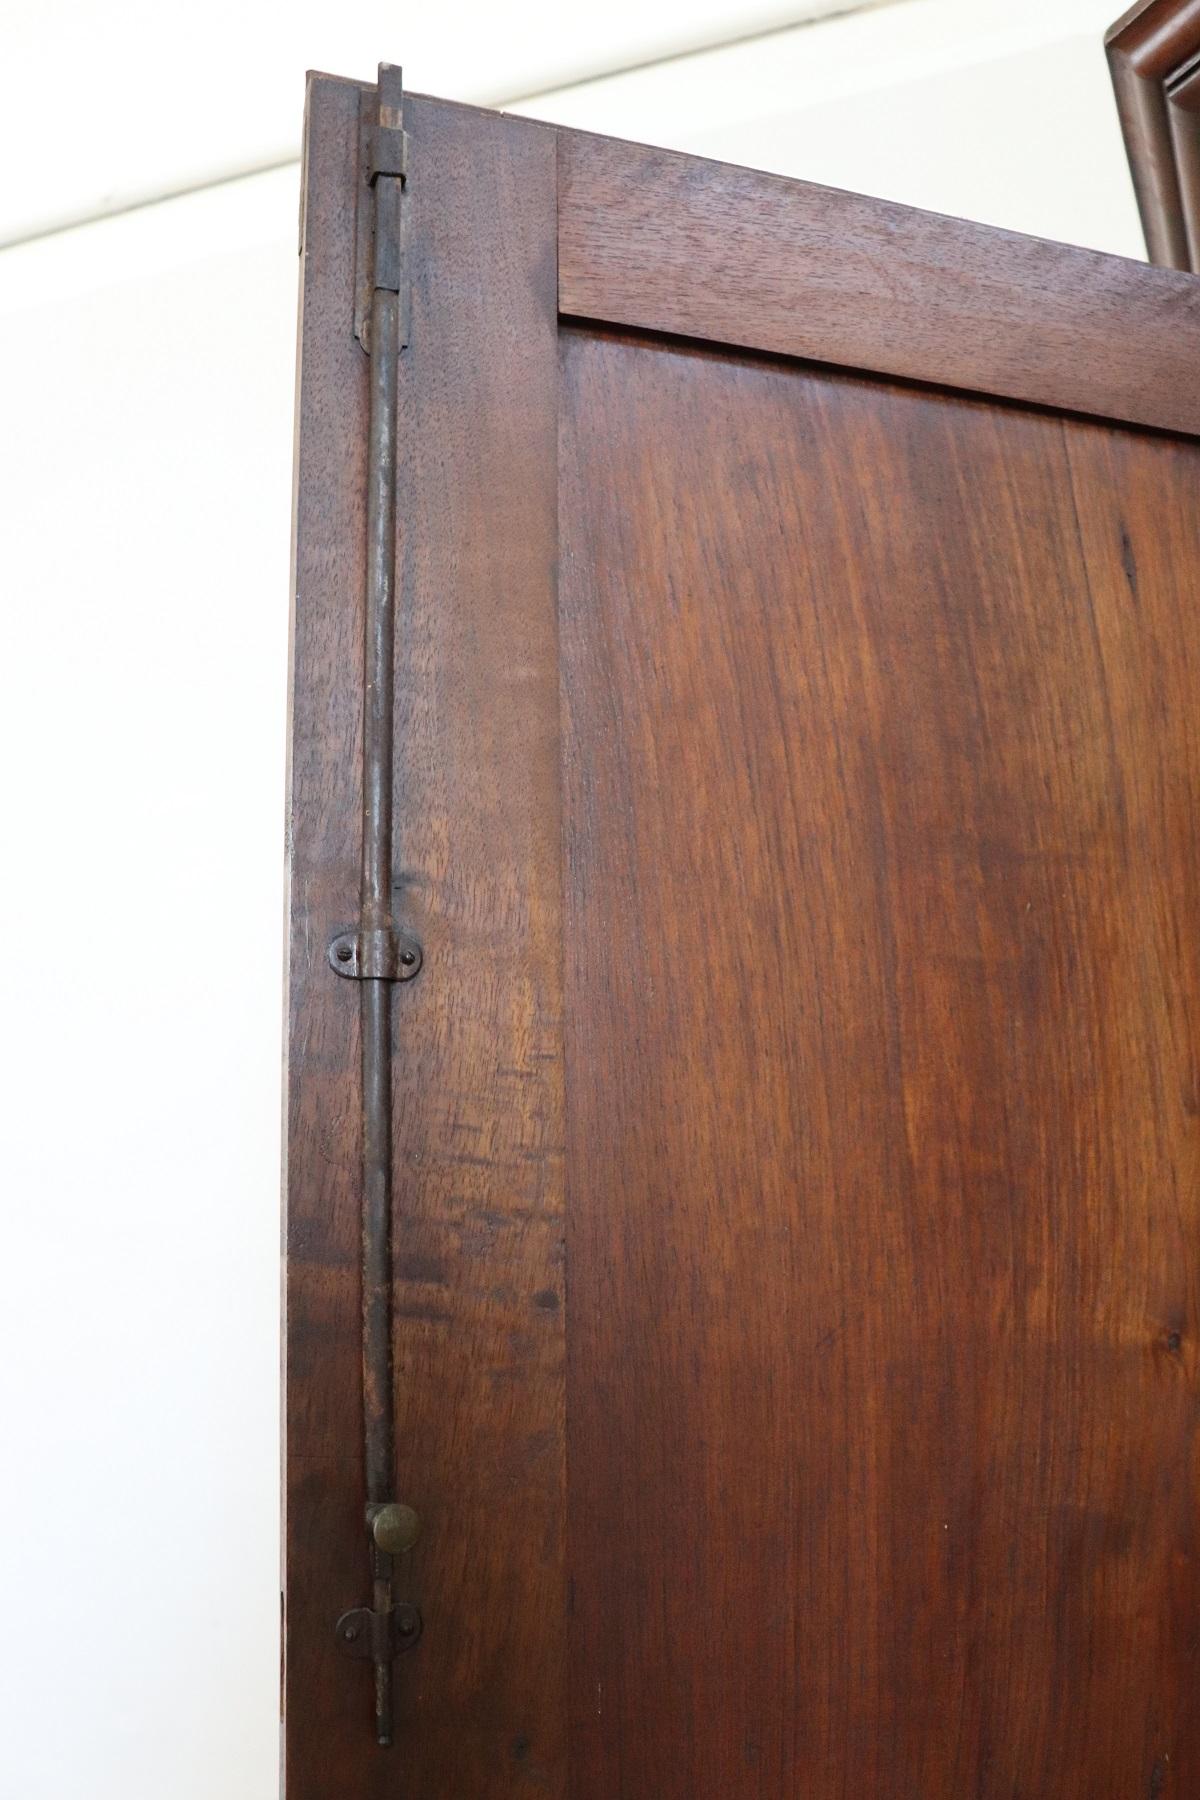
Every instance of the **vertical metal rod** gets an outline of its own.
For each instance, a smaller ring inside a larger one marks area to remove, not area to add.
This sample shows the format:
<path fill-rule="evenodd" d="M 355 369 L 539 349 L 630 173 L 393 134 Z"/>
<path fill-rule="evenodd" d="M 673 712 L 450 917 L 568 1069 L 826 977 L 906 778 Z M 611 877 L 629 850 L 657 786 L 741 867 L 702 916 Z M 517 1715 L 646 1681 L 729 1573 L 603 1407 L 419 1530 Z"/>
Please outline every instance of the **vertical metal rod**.
<path fill-rule="evenodd" d="M 375 288 L 372 302 L 364 674 L 361 914 L 363 932 L 392 928 L 392 858 L 395 572 L 396 385 L 400 330 L 398 294 Z M 362 1342 L 365 1466 L 368 1509 L 389 1503 L 393 1489 L 395 1456 L 392 1339 L 392 1081 L 391 982 L 365 977 L 361 982 L 363 1195 L 362 1218 Z M 391 1649 L 382 1632 L 373 1646 L 376 1728 L 380 1744 L 389 1744 L 392 1736 Z M 392 1608 L 392 1558 L 372 1541 L 370 1549 L 374 1612 L 386 1621 Z"/>
<path fill-rule="evenodd" d="M 363 1174 L 361 1227 L 363 1447 L 372 1604 L 344 1612 L 337 1622 L 338 1641 L 351 1655 L 369 1658 L 373 1666 L 376 1734 L 381 1745 L 391 1744 L 393 1728 L 392 1664 L 397 1654 L 417 1644 L 423 1623 L 415 1605 L 394 1605 L 395 1561 L 410 1552 L 420 1528 L 415 1511 L 393 1500 L 395 1473 L 392 1235 L 392 985 L 413 978 L 421 966 L 420 946 L 407 934 L 396 930 L 393 918 L 393 751 L 398 361 L 408 339 L 405 255 L 407 216 L 403 203 L 407 161 L 401 70 L 381 63 L 377 96 L 359 119 L 364 193 L 360 195 L 353 330 L 370 357 L 363 675 L 363 763 L 360 916 L 357 932 L 339 931 L 327 950 L 331 969 L 360 982 L 362 1147 Z"/>

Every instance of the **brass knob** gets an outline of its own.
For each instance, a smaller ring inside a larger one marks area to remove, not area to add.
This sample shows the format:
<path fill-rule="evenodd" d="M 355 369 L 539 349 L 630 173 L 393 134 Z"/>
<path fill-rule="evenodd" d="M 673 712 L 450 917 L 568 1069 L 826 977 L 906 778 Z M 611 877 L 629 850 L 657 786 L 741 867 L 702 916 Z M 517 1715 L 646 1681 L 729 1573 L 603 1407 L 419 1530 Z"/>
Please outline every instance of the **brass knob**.
<path fill-rule="evenodd" d="M 420 1520 L 414 1508 L 402 1503 L 386 1503 L 372 1510 L 371 1528 L 374 1541 L 379 1550 L 394 1557 L 403 1554 L 412 1548 L 420 1535 Z"/>

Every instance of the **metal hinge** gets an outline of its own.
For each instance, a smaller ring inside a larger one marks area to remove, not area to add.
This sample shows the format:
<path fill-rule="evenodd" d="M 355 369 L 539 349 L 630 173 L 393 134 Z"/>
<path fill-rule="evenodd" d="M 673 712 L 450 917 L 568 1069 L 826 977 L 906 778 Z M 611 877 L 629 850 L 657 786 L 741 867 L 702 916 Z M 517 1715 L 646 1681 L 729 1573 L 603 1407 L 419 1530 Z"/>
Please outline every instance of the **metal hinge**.
<path fill-rule="evenodd" d="M 354 332 L 369 354 L 373 295 L 376 290 L 396 293 L 399 298 L 399 349 L 409 342 L 408 218 L 407 191 L 408 136 L 404 128 L 402 71 L 398 65 L 380 64 L 376 91 L 364 91 L 360 99 L 358 200 L 357 204 Z"/>

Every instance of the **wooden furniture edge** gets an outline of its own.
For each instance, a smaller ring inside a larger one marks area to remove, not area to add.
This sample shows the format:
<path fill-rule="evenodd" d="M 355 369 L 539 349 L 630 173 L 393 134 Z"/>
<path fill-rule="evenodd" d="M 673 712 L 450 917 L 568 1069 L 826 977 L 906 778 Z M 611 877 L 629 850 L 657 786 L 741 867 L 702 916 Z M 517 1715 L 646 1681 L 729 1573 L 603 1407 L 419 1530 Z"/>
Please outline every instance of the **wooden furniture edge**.
<path fill-rule="evenodd" d="M 563 317 L 791 356 L 850 369 L 1190 435 L 1200 435 L 1200 396 L 1193 372 L 1200 355 L 1200 300 L 1188 278 L 1187 247 L 1177 254 L 1156 224 L 1151 250 L 1158 267 L 829 187 L 416 93 L 419 104 L 485 120 L 505 116 L 556 140 L 559 171 L 559 311 Z M 1122 120 L 1162 116 L 1153 172 L 1138 187 L 1144 217 L 1165 219 L 1168 202 L 1183 237 L 1184 195 L 1189 195 L 1200 249 L 1200 84 L 1181 75 L 1169 97 L 1145 72 L 1166 65 L 1191 41 L 1200 52 L 1200 0 L 1146 0 L 1113 27 L 1106 40 L 1115 80 L 1128 97 Z M 697 198 L 687 170 L 719 171 L 718 204 Z M 372 84 L 311 71 L 307 81 L 363 89 Z"/>
<path fill-rule="evenodd" d="M 704 162 L 702 184 L 694 178 L 701 159 L 577 131 L 559 130 L 559 308 L 563 316 L 808 359 L 867 372 L 1187 434 L 1200 434 L 1200 397 L 1193 374 L 1200 354 L 1200 289 L 1184 273 L 737 166 Z"/>
<path fill-rule="evenodd" d="M 1200 0 L 1139 0 L 1105 34 L 1105 44 L 1125 145 L 1150 258 L 1157 264 L 1185 271 L 1200 270 L 1200 115 L 1197 111 L 1192 68 L 1200 51 Z"/>
<path fill-rule="evenodd" d="M 426 1618 L 419 1646 L 396 1674 L 394 1760 L 375 1743 L 370 1668 L 340 1648 L 333 1629 L 343 1610 L 368 1600 L 362 1433 L 359 999 L 329 966 L 330 937 L 359 915 L 369 358 L 356 338 L 356 202 L 362 171 L 358 96 L 376 85 L 315 74 L 308 83 L 293 573 L 287 855 L 289 889 L 288 1084 L 285 1094 L 284 1546 L 286 1565 L 284 1782 L 290 1800 L 344 1791 L 372 1800 L 394 1791 L 397 1757 L 415 1793 L 451 1766 L 466 1793 L 518 1758 L 527 1779 L 560 1787 L 565 1754 L 563 1142 L 556 530 L 557 433 L 556 164 L 550 127 L 405 95 L 412 328 L 397 378 L 396 907 L 425 950 L 423 974 L 396 996 L 393 1098 L 397 1492 L 426 1523 L 401 1592 Z M 470 1594 L 460 1579 L 461 1543 L 475 1545 Z M 440 1429 L 445 1413 L 476 1422 L 465 1435 Z M 455 1711 L 445 1695 L 476 1697 Z"/>

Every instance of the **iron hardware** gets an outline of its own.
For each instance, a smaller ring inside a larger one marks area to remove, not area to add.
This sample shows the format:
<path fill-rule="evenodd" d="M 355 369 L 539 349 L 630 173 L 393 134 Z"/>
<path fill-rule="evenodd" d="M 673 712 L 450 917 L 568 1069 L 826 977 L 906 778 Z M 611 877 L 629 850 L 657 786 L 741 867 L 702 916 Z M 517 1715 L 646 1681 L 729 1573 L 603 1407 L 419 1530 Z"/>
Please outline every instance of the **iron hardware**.
<path fill-rule="evenodd" d="M 375 293 L 391 293 L 397 295 L 397 351 L 404 349 L 409 341 L 409 283 L 407 277 L 409 209 L 405 203 L 408 175 L 408 136 L 403 126 L 402 71 L 394 65 L 380 64 L 376 93 L 364 91 L 360 101 L 358 206 L 357 210 L 354 332 L 366 352 L 371 353 Z"/>
<path fill-rule="evenodd" d="M 421 967 L 421 946 L 392 919 L 396 469 L 398 359 L 408 340 L 406 250 L 407 137 L 404 131 L 401 69 L 381 63 L 376 91 L 360 102 L 360 176 L 358 196 L 355 332 L 370 358 L 363 726 L 363 767 L 360 917 L 358 928 L 337 933 L 327 951 L 330 968 L 360 982 L 362 1157 L 362 1386 L 367 1540 L 373 1605 L 343 1613 L 335 1629 L 342 1649 L 373 1664 L 375 1728 L 380 1745 L 392 1743 L 392 1662 L 418 1641 L 423 1623 L 415 1606 L 393 1600 L 398 1560 L 410 1552 L 419 1528 L 416 1512 L 392 1499 L 395 1477 L 392 1248 L 392 984 L 412 979 Z"/>
<path fill-rule="evenodd" d="M 379 175 L 397 176 L 406 179 L 408 138 L 403 128 L 388 126 L 381 123 L 372 126 L 369 135 L 368 170 L 369 181 L 373 185 Z"/>
<path fill-rule="evenodd" d="M 414 1546 L 420 1534 L 420 1520 L 414 1509 L 404 1504 L 390 1503 L 382 1506 L 369 1506 L 367 1510 L 368 1524 L 377 1547 L 387 1554 L 394 1556 L 403 1554 Z"/>
<path fill-rule="evenodd" d="M 419 973 L 422 963 L 422 951 L 419 943 L 409 935 L 392 927 L 343 932 L 334 937 L 328 949 L 328 961 L 334 972 L 345 977 L 363 980 L 408 981 Z"/>
<path fill-rule="evenodd" d="M 365 1607 L 350 1610 L 341 1616 L 336 1625 L 336 1638 L 345 1653 L 360 1660 L 391 1660 L 416 1646 L 423 1627 L 420 1613 L 415 1606 L 401 1604 L 382 1614 Z"/>

